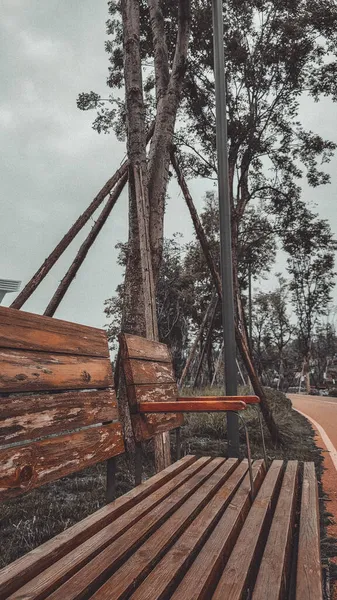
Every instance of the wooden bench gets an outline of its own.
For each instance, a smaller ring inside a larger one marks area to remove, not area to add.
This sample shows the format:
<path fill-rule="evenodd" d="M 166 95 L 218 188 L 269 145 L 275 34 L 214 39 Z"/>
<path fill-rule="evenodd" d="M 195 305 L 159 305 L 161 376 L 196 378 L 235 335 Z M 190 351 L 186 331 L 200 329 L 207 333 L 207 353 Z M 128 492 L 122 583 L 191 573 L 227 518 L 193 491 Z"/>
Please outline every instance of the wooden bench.
<path fill-rule="evenodd" d="M 252 467 L 255 498 L 252 502 L 247 460 L 186 456 L 175 463 L 0 571 L 0 599 L 99 599 L 212 598 L 241 599 L 249 595 L 255 600 L 285 598 L 291 583 L 296 600 L 322 600 L 317 485 L 313 463 L 300 466 L 295 462 L 273 461 L 267 472 L 263 460 L 254 461 Z M 0 498 L 4 500 L 123 452 L 124 444 L 120 424 L 117 420 L 115 395 L 106 337 L 103 331 L 0 307 Z M 124 338 L 121 342 L 122 363 L 132 414 L 133 428 L 138 441 L 151 438 L 158 430 L 165 431 L 181 425 L 183 409 L 196 410 L 198 402 L 205 410 L 244 409 L 239 400 L 205 400 L 178 400 L 170 357 L 164 345 L 156 345 L 162 359 L 147 355 L 150 342 L 144 340 L 140 345 L 144 353 L 133 354 L 132 343 L 141 341 Z M 151 372 L 152 376 L 140 382 L 135 378 L 135 372 Z M 156 402 L 155 413 L 150 412 L 149 402 Z M 163 413 L 159 402 L 167 402 L 167 411 Z"/>

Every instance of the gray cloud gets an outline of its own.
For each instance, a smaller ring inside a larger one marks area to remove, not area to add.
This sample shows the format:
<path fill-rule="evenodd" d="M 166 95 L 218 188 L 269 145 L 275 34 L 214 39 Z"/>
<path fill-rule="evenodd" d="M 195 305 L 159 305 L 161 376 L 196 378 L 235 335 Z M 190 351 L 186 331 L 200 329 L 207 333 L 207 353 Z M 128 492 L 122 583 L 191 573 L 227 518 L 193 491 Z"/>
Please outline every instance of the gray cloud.
<path fill-rule="evenodd" d="M 104 93 L 108 62 L 104 47 L 107 6 L 105 2 L 97 3 L 87 0 L 80 2 L 24 0 L 2 0 L 2 9 L 0 45 L 1 66 L 0 127 L 2 143 L 0 217 L 1 227 L 0 277 L 27 281 L 118 166 L 124 155 L 125 147 L 112 136 L 98 136 L 91 128 L 93 114 L 80 112 L 75 105 L 78 92 L 93 90 Z M 127 199 L 124 193 L 56 314 L 57 317 L 98 326 L 104 325 L 103 301 L 113 293 L 122 274 L 116 263 L 115 243 L 127 237 Z M 33 312 L 42 312 L 93 222 L 81 233 L 24 308 Z M 318 105 L 305 100 L 302 107 L 305 124 L 336 140 L 336 107 L 327 100 Z M 188 240 L 192 234 L 192 226 L 180 192 L 175 184 L 171 184 L 166 220 L 166 236 L 180 230 Z M 316 204 L 321 216 L 329 219 L 335 233 L 337 229 L 335 204 L 337 163 L 335 158 L 330 167 L 333 185 L 318 190 L 304 189 L 307 200 Z M 208 183 L 195 181 L 190 184 L 197 206 L 201 208 L 204 192 L 212 186 Z M 8 295 L 3 304 L 9 305 L 14 296 Z"/>

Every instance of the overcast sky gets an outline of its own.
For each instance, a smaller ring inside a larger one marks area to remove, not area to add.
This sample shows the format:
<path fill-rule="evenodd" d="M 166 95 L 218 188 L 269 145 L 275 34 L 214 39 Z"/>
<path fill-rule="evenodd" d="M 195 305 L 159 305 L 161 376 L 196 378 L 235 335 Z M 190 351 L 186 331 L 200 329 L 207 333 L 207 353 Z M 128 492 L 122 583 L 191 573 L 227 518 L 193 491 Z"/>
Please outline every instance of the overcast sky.
<path fill-rule="evenodd" d="M 0 126 L 2 151 L 0 220 L 1 228 L 0 278 L 19 279 L 26 283 L 71 225 L 117 168 L 124 156 L 125 147 L 111 135 L 99 135 L 90 128 L 95 113 L 78 111 L 75 101 L 79 92 L 92 90 L 105 95 L 108 60 L 104 47 L 107 4 L 104 0 L 73 2 L 62 0 L 0 0 L 1 12 L 0 58 L 1 64 Z M 100 327 L 104 325 L 103 302 L 113 293 L 122 275 L 116 263 L 115 243 L 127 239 L 127 204 L 124 192 L 55 315 L 60 318 Z M 91 220 L 22 309 L 42 313 L 80 245 L 93 223 Z M 337 141 L 337 106 L 326 100 L 318 105 L 306 100 L 302 104 L 302 120 L 304 125 L 318 131 L 322 135 Z M 333 231 L 337 234 L 337 158 L 329 166 L 333 183 L 317 190 L 304 189 L 305 197 L 311 205 L 315 203 L 320 216 L 329 219 Z M 181 195 L 175 185 L 170 193 L 165 226 L 166 236 L 180 230 L 187 240 L 192 236 L 192 227 Z M 203 194 L 211 185 L 192 182 L 191 187 L 197 206 L 201 207 Z M 2 304 L 9 305 L 14 299 L 14 294 L 8 294 Z M 280 270 L 281 263 L 273 271 Z"/>

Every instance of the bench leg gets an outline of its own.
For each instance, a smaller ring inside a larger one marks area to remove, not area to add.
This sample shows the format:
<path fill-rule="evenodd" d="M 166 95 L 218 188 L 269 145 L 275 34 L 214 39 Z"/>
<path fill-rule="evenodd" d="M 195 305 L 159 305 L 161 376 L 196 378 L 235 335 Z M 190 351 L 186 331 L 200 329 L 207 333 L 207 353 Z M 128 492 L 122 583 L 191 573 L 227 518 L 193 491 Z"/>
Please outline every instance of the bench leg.
<path fill-rule="evenodd" d="M 176 429 L 176 459 L 177 461 L 181 459 L 181 429 L 180 427 Z"/>
<path fill-rule="evenodd" d="M 264 459 L 265 463 L 265 468 L 268 469 L 268 460 L 266 450 L 264 433 L 263 428 L 262 417 L 260 408 L 257 405 L 256 409 L 258 414 L 260 429 L 262 442 Z"/>
<path fill-rule="evenodd" d="M 106 497 L 107 503 L 111 502 L 115 499 L 116 495 L 116 479 L 117 461 L 117 457 L 113 457 L 107 460 L 107 480 Z"/>
<path fill-rule="evenodd" d="M 141 443 L 136 443 L 135 454 L 135 484 L 136 486 L 142 483 L 142 447 Z"/>
<path fill-rule="evenodd" d="M 251 453 L 249 437 L 248 430 L 246 424 L 244 420 L 240 414 L 238 414 L 239 418 L 240 418 L 244 428 L 245 432 L 247 450 L 248 470 L 249 470 L 250 484 L 251 491 L 250 493 L 252 502 L 254 499 L 254 488 L 253 475 L 252 464 Z"/>

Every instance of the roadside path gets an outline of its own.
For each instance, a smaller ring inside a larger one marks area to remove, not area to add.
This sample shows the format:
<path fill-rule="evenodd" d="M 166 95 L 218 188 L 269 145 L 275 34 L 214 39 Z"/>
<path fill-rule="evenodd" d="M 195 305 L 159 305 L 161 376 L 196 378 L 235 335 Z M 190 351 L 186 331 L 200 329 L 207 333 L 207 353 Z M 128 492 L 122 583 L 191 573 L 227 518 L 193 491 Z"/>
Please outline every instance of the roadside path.
<path fill-rule="evenodd" d="M 316 432 L 316 439 L 317 445 L 325 450 L 324 455 L 324 464 L 325 470 L 322 477 L 324 490 L 328 495 L 330 501 L 327 506 L 327 510 L 334 515 L 335 523 L 328 526 L 328 533 L 332 536 L 337 537 L 337 432 L 337 398 L 314 396 L 295 394 L 287 394 L 291 400 L 294 408 L 308 418 Z M 335 587 L 333 599 L 337 600 L 337 586 Z"/>

